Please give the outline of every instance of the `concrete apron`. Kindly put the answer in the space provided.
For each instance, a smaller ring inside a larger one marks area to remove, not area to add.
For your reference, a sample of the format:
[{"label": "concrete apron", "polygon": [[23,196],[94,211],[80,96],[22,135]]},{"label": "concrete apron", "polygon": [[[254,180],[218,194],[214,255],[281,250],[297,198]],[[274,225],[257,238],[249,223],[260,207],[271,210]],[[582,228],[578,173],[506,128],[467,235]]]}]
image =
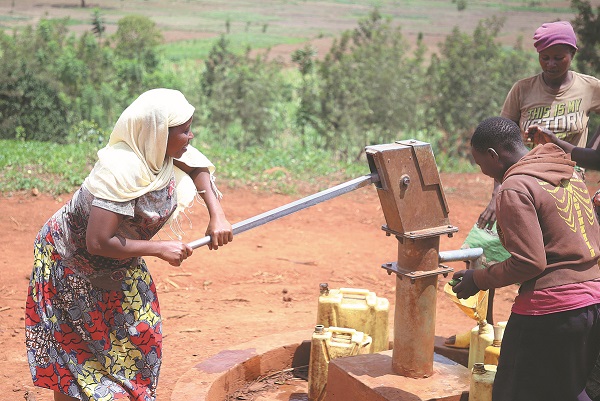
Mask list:
[{"label": "concrete apron", "polygon": [[392,350],[374,354],[360,355],[330,360],[328,374],[326,401],[423,401],[427,400],[468,401],[470,373],[467,368],[439,354],[434,354],[433,375],[429,377],[414,379],[398,375],[392,372]]},{"label": "concrete apron", "polygon": [[[391,351],[354,357],[335,359],[330,361],[326,401],[369,401],[468,400],[469,372],[466,367],[469,350],[459,350],[443,346],[443,338],[436,337],[434,361],[434,373],[430,378],[411,379],[391,373]],[[171,396],[171,401],[223,401],[230,395],[261,376],[291,368],[309,365],[311,330],[296,331],[296,332],[277,334],[252,340],[223,351],[199,363],[182,375],[176,384]]]}]

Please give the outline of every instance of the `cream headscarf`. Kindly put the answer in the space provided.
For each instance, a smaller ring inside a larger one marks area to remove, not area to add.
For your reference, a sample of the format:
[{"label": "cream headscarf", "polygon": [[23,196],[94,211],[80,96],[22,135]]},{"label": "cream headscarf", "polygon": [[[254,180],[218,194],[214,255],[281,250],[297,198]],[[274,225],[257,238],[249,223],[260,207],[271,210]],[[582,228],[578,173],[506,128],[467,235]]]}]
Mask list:
[{"label": "cream headscarf", "polygon": [[[178,207],[172,218],[175,218],[180,211],[190,206],[196,196],[196,189],[190,177],[173,165],[173,158],[166,156],[169,127],[178,126],[188,121],[193,115],[195,109],[186,99],[182,93],[176,90],[159,88],[147,91],[138,97],[120,116],[111,134],[107,146],[98,151],[98,160],[91,172],[84,182],[84,186],[96,197],[113,201],[122,202],[137,198],[149,192],[165,188],[174,173],[177,181]],[[187,150],[179,160],[191,167],[205,167],[209,169],[214,192],[219,199],[222,195],[215,187],[213,174],[216,168],[205,156],[192,146],[188,146]]]}]

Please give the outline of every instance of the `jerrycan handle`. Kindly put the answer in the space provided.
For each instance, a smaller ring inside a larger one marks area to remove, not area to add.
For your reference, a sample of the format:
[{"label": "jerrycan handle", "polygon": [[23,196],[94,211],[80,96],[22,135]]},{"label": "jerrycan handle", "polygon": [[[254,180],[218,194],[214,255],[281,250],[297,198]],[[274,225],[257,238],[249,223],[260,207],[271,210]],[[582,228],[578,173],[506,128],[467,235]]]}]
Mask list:
[{"label": "jerrycan handle", "polygon": [[351,328],[337,327],[332,327],[334,326],[328,328],[328,329],[332,334],[352,334],[356,333],[356,329]]},{"label": "jerrycan handle", "polygon": [[331,333],[331,341],[335,343],[340,343],[351,344],[354,337],[356,333],[356,329],[351,329],[334,327],[330,327],[329,330]]},{"label": "jerrycan handle", "polygon": [[365,333],[359,332],[355,329],[350,328],[334,327],[329,327],[332,337],[331,337],[334,342],[350,344],[353,343],[357,346],[362,348],[368,346],[372,343],[372,337],[363,334]]},{"label": "jerrycan handle", "polygon": [[343,295],[364,296],[366,299],[370,292],[370,291],[366,289],[343,288],[342,288],[340,288],[339,292]]}]

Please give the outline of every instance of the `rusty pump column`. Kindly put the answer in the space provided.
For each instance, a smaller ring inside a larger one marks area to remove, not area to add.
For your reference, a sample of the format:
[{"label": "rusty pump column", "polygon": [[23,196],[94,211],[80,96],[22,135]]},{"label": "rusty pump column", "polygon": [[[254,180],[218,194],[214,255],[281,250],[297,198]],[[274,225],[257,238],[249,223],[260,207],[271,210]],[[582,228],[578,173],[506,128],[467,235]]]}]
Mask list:
[{"label": "rusty pump column", "polygon": [[376,185],[386,224],[383,228],[387,235],[394,235],[398,241],[398,261],[383,265],[389,274],[396,273],[396,297],[394,327],[394,344],[392,358],[393,373],[412,378],[430,377],[433,373],[436,304],[437,300],[437,280],[439,274],[447,275],[452,269],[439,265],[439,247],[441,235],[451,235],[459,229],[449,224],[447,204],[430,144],[414,140],[366,147],[366,151],[371,171],[378,174],[380,180]]}]

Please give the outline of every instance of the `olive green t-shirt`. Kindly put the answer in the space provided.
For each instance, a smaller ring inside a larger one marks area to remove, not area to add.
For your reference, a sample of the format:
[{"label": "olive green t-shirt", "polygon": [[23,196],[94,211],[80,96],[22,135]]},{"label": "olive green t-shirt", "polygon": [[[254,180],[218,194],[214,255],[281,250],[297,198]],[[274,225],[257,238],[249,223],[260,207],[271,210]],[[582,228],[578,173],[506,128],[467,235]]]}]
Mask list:
[{"label": "olive green t-shirt", "polygon": [[519,124],[524,135],[528,128],[534,124],[544,126],[554,132],[559,138],[579,147],[586,147],[588,135],[588,124],[590,112],[600,113],[600,80],[594,77],[578,73],[573,71],[573,80],[569,86],[560,90],[553,89],[545,84],[541,74],[517,81],[508,94],[502,109],[501,116],[512,120]]}]

